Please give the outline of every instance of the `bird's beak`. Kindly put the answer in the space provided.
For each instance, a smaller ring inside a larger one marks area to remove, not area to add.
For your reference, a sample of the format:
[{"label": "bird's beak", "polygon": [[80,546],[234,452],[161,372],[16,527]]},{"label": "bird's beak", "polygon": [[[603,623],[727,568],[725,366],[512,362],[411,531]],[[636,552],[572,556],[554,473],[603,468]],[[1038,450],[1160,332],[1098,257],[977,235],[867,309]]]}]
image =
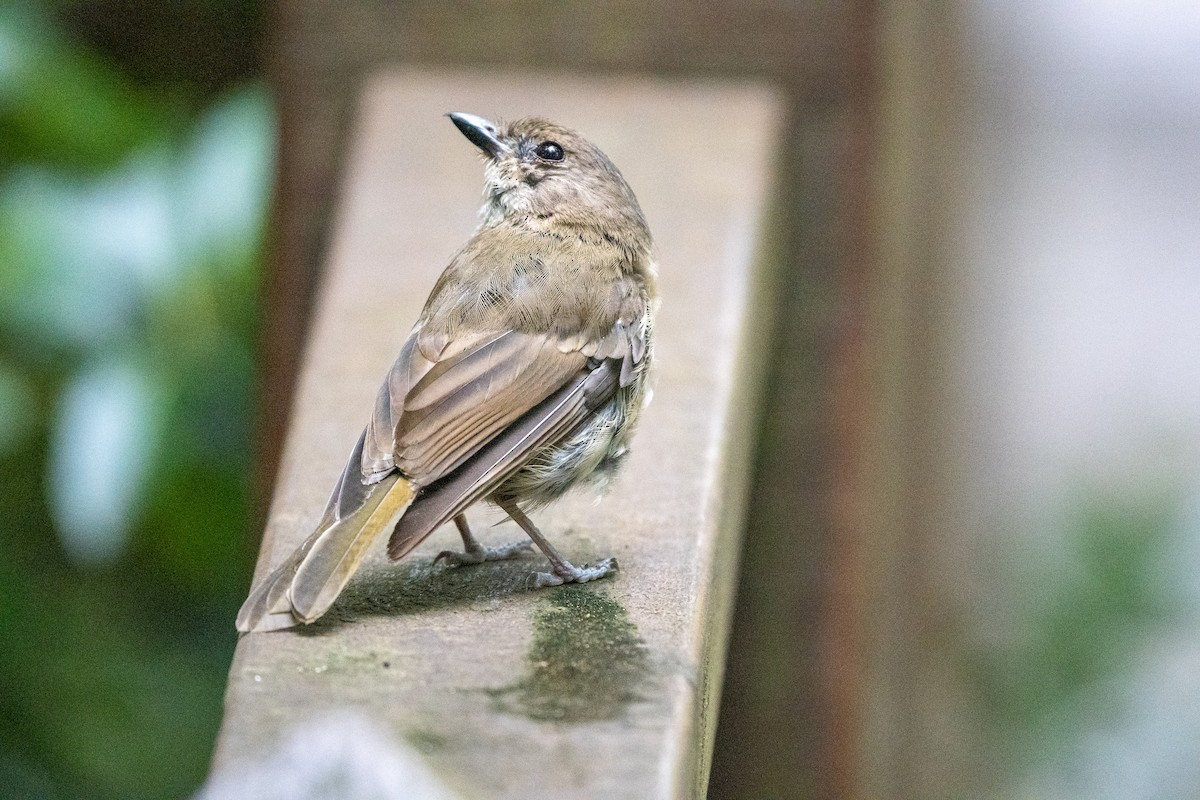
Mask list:
[{"label": "bird's beak", "polygon": [[481,117],[472,114],[456,112],[447,115],[459,130],[474,144],[493,158],[509,152],[510,148],[496,137],[497,127],[491,122]]}]

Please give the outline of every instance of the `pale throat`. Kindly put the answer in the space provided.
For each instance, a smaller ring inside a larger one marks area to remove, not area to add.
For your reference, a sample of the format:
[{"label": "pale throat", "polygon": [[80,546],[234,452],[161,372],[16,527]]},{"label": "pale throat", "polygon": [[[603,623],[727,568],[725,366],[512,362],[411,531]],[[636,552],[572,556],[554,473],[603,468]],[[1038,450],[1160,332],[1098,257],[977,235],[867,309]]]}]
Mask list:
[{"label": "pale throat", "polygon": [[[627,229],[635,222],[631,218],[614,212],[620,205],[600,202],[598,193],[587,189],[562,192],[561,187],[551,196],[537,197],[536,186],[489,168],[486,174],[484,201],[479,212],[478,231],[506,223],[536,231],[571,229],[590,231],[589,239],[596,239],[595,244],[617,245],[611,234]],[[649,257],[649,242],[638,238],[632,241],[622,235],[623,244],[641,252],[644,257]]]}]

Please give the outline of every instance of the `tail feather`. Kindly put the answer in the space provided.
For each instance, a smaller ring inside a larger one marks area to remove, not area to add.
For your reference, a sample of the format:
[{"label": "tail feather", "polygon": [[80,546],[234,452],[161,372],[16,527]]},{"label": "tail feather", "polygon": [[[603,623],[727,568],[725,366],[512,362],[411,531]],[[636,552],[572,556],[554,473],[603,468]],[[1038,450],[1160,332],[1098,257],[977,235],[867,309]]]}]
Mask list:
[{"label": "tail feather", "polygon": [[359,566],[369,547],[383,532],[390,532],[415,497],[412,484],[394,472],[378,484],[365,503],[351,515],[336,522],[318,538],[297,570],[288,593],[294,615],[302,622],[309,623],[320,617],[333,602]]},{"label": "tail feather", "polygon": [[[291,608],[286,596],[292,580],[305,552],[304,546],[298,549],[264,579],[258,586],[254,588],[240,610],[236,622],[237,629],[242,632],[275,630],[294,626],[298,623],[291,613]],[[314,539],[319,534],[319,530],[310,538]]]},{"label": "tail feather", "polygon": [[238,615],[236,627],[242,632],[275,630],[313,622],[329,608],[361,563],[370,546],[383,533],[391,530],[410,505],[415,494],[413,485],[398,474],[394,473],[367,490],[360,506],[340,519],[325,518],[313,534],[250,594]]}]

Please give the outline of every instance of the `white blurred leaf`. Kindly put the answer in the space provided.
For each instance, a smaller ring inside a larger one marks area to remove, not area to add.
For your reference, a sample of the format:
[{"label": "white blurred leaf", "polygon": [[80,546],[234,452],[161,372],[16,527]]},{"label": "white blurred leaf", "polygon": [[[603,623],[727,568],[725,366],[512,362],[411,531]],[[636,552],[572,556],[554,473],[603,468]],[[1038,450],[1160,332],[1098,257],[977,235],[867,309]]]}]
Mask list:
[{"label": "white blurred leaf", "polygon": [[268,95],[261,87],[252,87],[226,97],[209,110],[198,125],[180,158],[176,190],[178,230],[186,256],[194,261],[215,257],[219,260],[235,264],[255,245],[263,224],[271,183],[274,155],[274,118]]},{"label": "white blurred leaf", "polygon": [[158,395],[149,377],[129,363],[109,362],[82,371],[72,380],[63,395],[51,441],[48,495],[53,517],[64,549],[78,562],[98,564],[112,563],[122,553],[132,524],[144,500],[160,418]]},{"label": "white blurred leaf", "polygon": [[170,223],[167,171],[168,162],[161,153],[142,153],[100,180],[90,181],[66,178],[41,170],[19,171],[4,188],[0,202],[0,219],[9,231],[19,263],[9,267],[18,273],[17,284],[0,301],[0,306],[14,320],[48,338],[73,340],[92,347],[127,329],[143,303],[147,289],[168,285],[181,260]]}]

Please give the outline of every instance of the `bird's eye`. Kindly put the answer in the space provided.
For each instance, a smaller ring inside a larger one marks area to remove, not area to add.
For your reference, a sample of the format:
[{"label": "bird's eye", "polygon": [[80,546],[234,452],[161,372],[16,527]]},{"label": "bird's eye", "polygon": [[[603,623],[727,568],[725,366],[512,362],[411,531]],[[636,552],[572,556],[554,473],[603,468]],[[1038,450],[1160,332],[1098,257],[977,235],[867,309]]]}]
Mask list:
[{"label": "bird's eye", "polygon": [[534,151],[537,156],[542,159],[548,161],[562,161],[565,156],[563,148],[558,144],[552,141],[546,141],[539,144]]}]

